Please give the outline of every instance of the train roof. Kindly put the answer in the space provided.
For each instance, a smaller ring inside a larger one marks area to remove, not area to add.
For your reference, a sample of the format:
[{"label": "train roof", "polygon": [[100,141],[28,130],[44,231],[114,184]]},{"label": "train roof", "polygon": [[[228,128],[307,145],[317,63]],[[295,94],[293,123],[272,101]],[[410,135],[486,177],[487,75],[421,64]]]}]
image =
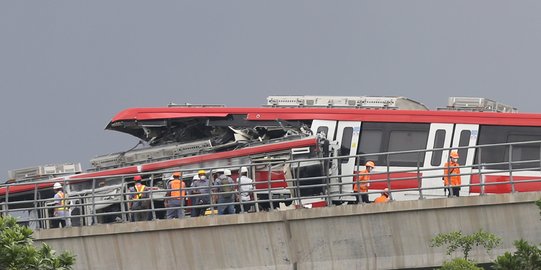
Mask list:
[{"label": "train roof", "polygon": [[124,110],[115,115],[105,129],[115,130],[125,122],[134,122],[176,119],[201,118],[223,118],[233,115],[245,115],[245,119],[249,121],[302,120],[334,120],[380,122],[402,122],[425,123],[450,123],[496,125],[523,126],[541,126],[541,114],[527,113],[472,112],[468,111],[422,110],[394,110],[372,109],[338,108],[275,108],[271,107],[251,108],[237,108],[219,107],[215,108],[201,107],[158,107],[154,108],[132,108]]},{"label": "train roof", "polygon": [[[100,171],[83,173],[64,176],[37,182],[22,183],[22,184],[9,187],[9,193],[12,194],[31,191],[35,189],[42,189],[51,188],[55,182],[70,181],[72,184],[80,181],[88,181],[93,178],[110,177],[125,175],[130,175],[142,173],[149,173],[181,166],[195,164],[207,161],[211,161],[242,156],[247,156],[276,151],[281,151],[296,148],[311,146],[317,144],[317,140],[314,136],[300,139],[288,141],[282,141],[243,148],[225,152],[211,153],[195,156],[184,157],[160,161],[137,165],[133,165]],[[5,196],[7,191],[7,187],[0,187],[0,197]]]}]

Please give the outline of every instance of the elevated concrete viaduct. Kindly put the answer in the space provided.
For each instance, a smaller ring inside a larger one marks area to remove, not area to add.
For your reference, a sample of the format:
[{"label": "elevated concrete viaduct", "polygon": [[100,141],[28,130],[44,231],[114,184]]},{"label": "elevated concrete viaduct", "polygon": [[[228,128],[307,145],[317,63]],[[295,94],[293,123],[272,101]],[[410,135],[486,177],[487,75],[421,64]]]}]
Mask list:
[{"label": "elevated concrete viaduct", "polygon": [[303,209],[223,216],[214,216],[118,224],[101,225],[36,231],[34,235],[37,241],[45,241],[58,250],[70,250],[77,255],[76,270],[104,269],[148,270],[153,269],[393,269],[420,268],[440,266],[444,260],[450,260],[443,248],[431,248],[428,243],[436,234],[459,230],[469,234],[482,228],[503,238],[503,245],[489,254],[480,249],[472,250],[472,257],[480,262],[488,262],[504,252],[514,250],[513,241],[522,238],[534,243],[541,243],[541,224],[539,210],[534,203],[541,195],[535,192],[499,195],[393,202],[387,204],[351,205],[312,209]]}]

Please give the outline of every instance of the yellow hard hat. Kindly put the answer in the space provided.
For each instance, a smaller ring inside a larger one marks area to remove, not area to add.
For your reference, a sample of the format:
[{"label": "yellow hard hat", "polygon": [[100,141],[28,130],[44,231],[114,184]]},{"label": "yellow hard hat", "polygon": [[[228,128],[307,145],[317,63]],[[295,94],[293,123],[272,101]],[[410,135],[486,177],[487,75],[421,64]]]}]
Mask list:
[{"label": "yellow hard hat", "polygon": [[198,174],[206,174],[206,171],[204,170],[200,170],[199,169]]}]

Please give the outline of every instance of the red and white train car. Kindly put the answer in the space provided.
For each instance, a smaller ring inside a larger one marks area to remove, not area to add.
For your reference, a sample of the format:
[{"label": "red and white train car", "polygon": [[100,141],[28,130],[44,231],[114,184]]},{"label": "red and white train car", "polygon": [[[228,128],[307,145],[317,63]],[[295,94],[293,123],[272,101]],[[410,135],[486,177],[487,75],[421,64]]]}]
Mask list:
[{"label": "red and white train car", "polygon": [[[329,191],[324,186],[307,190],[299,195],[310,196],[351,193],[358,165],[372,159],[377,166],[371,180],[382,180],[371,185],[369,189],[378,190],[391,185],[394,199],[416,199],[420,197],[419,188],[442,187],[442,168],[448,157],[448,150],[431,150],[442,148],[464,147],[491,144],[541,140],[541,114],[517,113],[514,108],[482,98],[451,98],[446,110],[429,110],[420,103],[401,97],[328,97],[306,96],[274,96],[267,99],[267,106],[250,108],[231,108],[219,106],[176,105],[154,108],[133,108],[122,111],[113,117],[106,129],[128,133],[148,143],[149,147],[95,158],[91,161],[93,168],[89,172],[65,177],[71,180],[124,175],[174,169],[187,170],[211,167],[231,167],[271,160],[291,160],[332,155],[332,150],[322,149],[316,134],[324,134],[330,145],[337,145],[335,155],[342,156],[364,155],[360,158],[348,157],[339,159],[331,173],[341,176],[332,178]],[[484,183],[509,181],[509,173],[477,174],[479,168],[484,173],[507,169],[509,165],[496,164],[509,160],[509,148],[504,146],[482,149],[482,155],[474,148],[458,150],[463,174],[462,185],[477,184],[483,179]],[[540,191],[540,183],[520,183],[520,181],[540,177],[539,164],[534,166],[530,163],[518,163],[514,168],[513,178],[517,183],[515,191]],[[540,149],[538,144],[515,147],[512,152],[512,161],[540,160]],[[294,170],[290,167],[271,170],[273,180],[295,178]],[[260,189],[264,189],[269,176],[263,169],[252,171]],[[510,185],[486,186],[485,193],[500,193],[511,192]],[[286,182],[274,181],[272,186],[283,188],[283,192],[275,192],[278,197],[287,197],[292,194]],[[311,168],[307,165],[305,175],[326,177],[327,172],[322,168]],[[424,197],[443,197],[442,189],[422,192]],[[480,192],[480,187],[462,188],[461,195]],[[423,152],[381,155],[375,153],[403,151],[420,150]],[[332,197],[338,203],[354,200],[353,196]],[[20,191],[33,189],[33,185],[16,187]],[[5,194],[5,189],[0,189],[0,195]],[[477,164],[490,164],[483,167]]]}]

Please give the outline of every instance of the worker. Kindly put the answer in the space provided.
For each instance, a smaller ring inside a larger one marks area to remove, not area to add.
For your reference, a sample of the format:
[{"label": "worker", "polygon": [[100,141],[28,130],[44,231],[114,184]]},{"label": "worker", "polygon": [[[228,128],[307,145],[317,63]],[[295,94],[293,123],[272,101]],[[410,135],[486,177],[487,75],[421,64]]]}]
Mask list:
[{"label": "worker", "polygon": [[357,205],[361,200],[364,203],[370,203],[368,193],[367,195],[369,185],[370,175],[376,164],[372,161],[367,161],[365,164],[365,170],[363,170],[359,173],[358,178],[354,184],[354,185],[353,189],[355,193],[360,193],[356,195],[356,201]]},{"label": "worker", "polygon": [[210,203],[210,184],[209,180],[206,175],[206,170],[199,170],[197,177],[198,178],[194,177],[191,184],[190,194],[195,196],[191,196],[192,202],[192,206],[194,206],[191,213],[192,217],[195,217],[204,215],[206,209]]},{"label": "worker", "polygon": [[[215,189],[217,193],[218,197],[217,201],[218,205],[218,214],[220,215],[231,214],[235,214],[235,208],[233,204],[235,201],[235,183],[231,176],[231,171],[228,169],[224,169],[222,174],[220,174],[215,182]],[[222,205],[226,203],[228,205]]]},{"label": "worker", "polygon": [[449,158],[450,158],[449,162],[446,162],[444,166],[444,174],[443,178],[444,182],[445,190],[448,194],[448,197],[452,197],[454,196],[459,197],[461,181],[460,170],[460,166],[458,162],[459,156],[457,151],[451,151]]},{"label": "worker", "polygon": [[179,172],[174,172],[172,175],[173,179],[168,184],[167,189],[171,189],[166,194],[167,199],[165,201],[165,208],[172,208],[174,209],[167,209],[166,214],[166,219],[180,218],[184,217],[184,199],[186,196],[186,187],[184,182],[181,178],[182,174]]},{"label": "worker", "polygon": [[252,203],[253,199],[253,192],[254,188],[253,184],[253,180],[247,176],[248,174],[248,168],[246,167],[241,167],[240,174],[241,172],[241,176],[238,180],[240,196],[239,203],[240,201],[240,207],[239,212],[250,212],[250,211],[254,204]]},{"label": "worker", "polygon": [[385,203],[390,201],[389,195],[389,191],[388,188],[386,188],[382,191],[381,196],[380,196],[374,200],[374,203]]},{"label": "worker", "polygon": [[149,215],[148,211],[139,211],[140,210],[150,209],[150,203],[148,193],[149,189],[145,185],[141,183],[142,179],[141,175],[136,175],[133,179],[135,183],[131,188],[130,186],[129,191],[131,194],[131,203],[130,210],[139,210],[136,212],[132,213],[131,218],[132,221],[145,221],[149,219]]},{"label": "worker", "polygon": [[62,228],[66,227],[66,219],[68,216],[68,208],[66,207],[66,203],[65,194],[62,185],[57,182],[53,184],[53,189],[55,193],[54,198],[54,207],[55,205],[53,216],[55,217],[52,221],[52,228],[60,228],[60,225]]}]

